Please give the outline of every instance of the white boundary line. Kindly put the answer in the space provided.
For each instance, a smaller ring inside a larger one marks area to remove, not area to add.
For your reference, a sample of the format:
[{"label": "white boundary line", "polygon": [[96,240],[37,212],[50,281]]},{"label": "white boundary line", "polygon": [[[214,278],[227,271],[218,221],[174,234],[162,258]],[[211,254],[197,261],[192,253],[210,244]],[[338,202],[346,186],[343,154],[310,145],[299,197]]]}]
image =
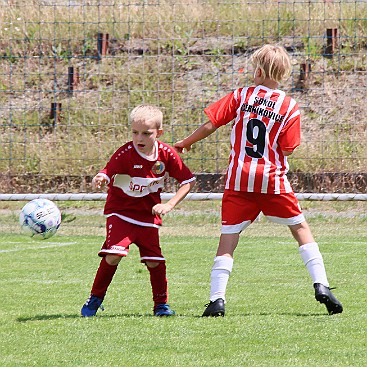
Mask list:
[{"label": "white boundary line", "polygon": [[[56,243],[54,243],[56,242],[52,243],[49,243],[49,245],[35,246],[33,246],[25,248],[20,248],[10,249],[0,250],[0,253],[21,252],[19,251],[35,250],[51,248],[59,247],[70,246],[76,244],[77,242]],[[8,242],[6,243],[16,244],[20,244],[24,245],[24,242]]]},{"label": "white boundary line", "polygon": [[[64,194],[51,193],[47,194],[0,194],[0,201],[29,201],[38,198],[42,198],[57,201],[105,201],[107,197],[107,193],[92,193],[88,194],[86,193],[72,194],[74,193]],[[367,201],[367,194],[351,194],[327,193],[323,194],[317,193],[296,193],[297,200],[318,201]],[[221,200],[224,193],[189,193],[185,199],[186,200]],[[174,195],[174,193],[161,193],[162,200],[170,200]]]}]

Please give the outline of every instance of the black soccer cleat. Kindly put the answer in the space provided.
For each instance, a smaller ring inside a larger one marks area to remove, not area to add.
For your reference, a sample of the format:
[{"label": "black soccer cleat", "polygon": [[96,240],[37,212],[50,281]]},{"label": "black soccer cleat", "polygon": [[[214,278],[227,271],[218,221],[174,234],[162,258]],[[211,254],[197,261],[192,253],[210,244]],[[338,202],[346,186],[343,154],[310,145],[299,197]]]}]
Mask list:
[{"label": "black soccer cleat", "polygon": [[203,314],[202,313],[202,317],[216,317],[220,316],[224,317],[225,313],[224,299],[220,298],[214,301],[210,301],[210,303],[206,304],[206,308]]},{"label": "black soccer cleat", "polygon": [[329,315],[331,315],[335,314],[342,313],[343,309],[342,305],[332,293],[329,287],[327,287],[320,283],[314,283],[315,293],[315,299],[319,302],[325,305],[328,311]]}]

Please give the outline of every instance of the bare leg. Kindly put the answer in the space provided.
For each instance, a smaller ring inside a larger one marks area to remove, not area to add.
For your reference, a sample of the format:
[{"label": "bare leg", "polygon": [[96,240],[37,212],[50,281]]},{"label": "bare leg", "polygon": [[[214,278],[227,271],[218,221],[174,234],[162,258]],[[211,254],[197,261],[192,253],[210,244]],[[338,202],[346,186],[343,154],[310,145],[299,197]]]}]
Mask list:
[{"label": "bare leg", "polygon": [[219,243],[218,248],[212,269],[211,274],[211,282],[210,301],[214,301],[220,298],[225,301],[225,295],[226,289],[230,274],[232,270],[233,264],[233,253],[237,246],[239,239],[239,233],[233,234],[222,234]]},{"label": "bare leg", "polygon": [[311,243],[315,242],[309,226],[307,222],[305,221],[299,224],[289,226],[291,232],[293,236],[301,247],[303,244]]},{"label": "bare leg", "polygon": [[216,256],[225,256],[233,258],[233,254],[235,249],[236,249],[239,239],[239,234],[237,233],[233,233],[235,234],[221,234],[221,235],[217,251]]}]

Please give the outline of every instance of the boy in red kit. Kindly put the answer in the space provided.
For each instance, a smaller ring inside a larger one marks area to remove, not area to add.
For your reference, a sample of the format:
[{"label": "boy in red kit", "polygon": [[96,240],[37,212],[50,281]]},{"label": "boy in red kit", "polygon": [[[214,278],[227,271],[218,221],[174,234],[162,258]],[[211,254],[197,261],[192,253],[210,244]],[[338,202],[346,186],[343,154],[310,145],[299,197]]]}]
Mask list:
[{"label": "boy in red kit", "polygon": [[[97,189],[108,184],[108,193],[104,211],[106,218],[106,239],[98,255],[102,257],[100,264],[95,277],[90,296],[81,309],[81,315],[85,317],[95,316],[97,311],[100,307],[121,259],[128,255],[130,245],[134,243],[138,246],[142,263],[145,263],[150,274],[154,305],[153,311],[155,316],[170,316],[175,314],[167,303],[168,299],[165,259],[161,251],[158,232],[162,222],[161,217],[172,210],[178,203],[184,199],[194,185],[195,179],[190,171],[173,148],[166,144],[157,140],[163,132],[162,126],[163,114],[157,107],[148,105],[141,105],[132,110],[130,120],[132,132],[132,140],[121,147],[114,153],[104,169],[99,172],[93,179],[93,184]],[[181,184],[175,195],[165,203],[161,203],[160,194],[164,185],[164,181],[167,174],[174,178]]]},{"label": "boy in red kit", "polygon": [[231,149],[222,202],[222,226],[219,244],[211,273],[211,283],[210,300],[202,316],[225,316],[225,295],[227,284],[233,265],[233,254],[239,240],[240,233],[252,223],[261,212],[271,221],[288,226],[299,247],[300,254],[313,282],[316,300],[325,305],[329,314],[341,313],[343,309],[341,304],[330,291],[322,256],[301,210],[286,175],[288,168],[287,158],[300,143],[300,113],[298,105],[295,100],[277,88],[280,81],[291,74],[291,64],[288,54],[282,46],[265,45],[254,53],[251,60],[254,67],[254,85],[238,89],[209,106],[204,111],[210,120],[202,125],[190,135],[173,146],[181,152],[185,149],[190,150],[191,145],[213,133],[219,127],[232,122]]}]

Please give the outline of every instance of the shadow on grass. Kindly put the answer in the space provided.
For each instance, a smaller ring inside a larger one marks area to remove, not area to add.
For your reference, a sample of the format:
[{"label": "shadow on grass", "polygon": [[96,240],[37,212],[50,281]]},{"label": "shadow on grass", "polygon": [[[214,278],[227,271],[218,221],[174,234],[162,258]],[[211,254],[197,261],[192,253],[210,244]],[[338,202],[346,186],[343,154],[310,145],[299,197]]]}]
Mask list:
[{"label": "shadow on grass", "polygon": [[78,318],[81,316],[76,314],[70,315],[60,314],[56,314],[54,315],[37,315],[26,317],[18,317],[16,320],[19,322],[38,321],[46,320],[61,319],[71,319]]},{"label": "shadow on grass", "polygon": [[[238,313],[230,313],[228,312],[224,318],[237,317],[245,317],[243,318],[258,316],[272,317],[277,316],[301,317],[321,317],[326,316],[324,317],[330,316],[332,316],[326,313],[301,313],[291,312],[287,313],[285,312],[281,313],[275,312],[267,312],[269,313],[264,312],[256,313],[258,312]],[[203,318],[203,317],[199,315],[197,316],[192,316],[195,318]],[[216,318],[220,319],[223,317],[208,317],[210,319],[211,318]],[[204,319],[207,318],[205,316]]]},{"label": "shadow on grass", "polygon": [[[78,314],[54,314],[50,315],[37,315],[26,317],[18,317],[15,321],[20,322],[43,321],[59,319],[84,319]],[[287,313],[270,313],[261,313],[257,314],[253,313],[235,314],[228,315],[226,318],[235,317],[252,317],[256,315],[263,316],[272,316],[276,315],[280,316],[303,317],[318,317],[322,316],[329,317],[328,313],[297,313],[293,312]],[[99,318],[97,319],[123,318],[138,318],[145,317],[152,318],[152,317],[156,318],[156,316],[149,314],[135,313],[130,314],[110,314],[108,315],[100,314],[95,317],[85,318],[86,319],[92,319]],[[189,315],[177,314],[174,318],[185,318],[206,319],[199,315]],[[161,317],[164,318],[169,318],[167,317]]]},{"label": "shadow on grass", "polygon": [[26,317],[19,317],[15,320],[18,322],[42,321],[43,321],[59,319],[92,319],[99,318],[97,319],[106,318],[127,318],[132,317],[130,318],[151,317],[156,317],[154,316],[155,315],[134,313],[135,314],[112,314],[106,315],[100,314],[95,317],[83,317],[79,314],[64,314],[42,315],[37,315]]},{"label": "shadow on grass", "polygon": [[[326,316],[330,316],[330,315],[324,312],[316,313],[303,313],[291,312],[287,313],[283,312],[285,313],[276,313],[276,315],[283,316],[303,317],[315,317]],[[274,313],[261,313],[258,315],[263,316],[274,316]]]}]

